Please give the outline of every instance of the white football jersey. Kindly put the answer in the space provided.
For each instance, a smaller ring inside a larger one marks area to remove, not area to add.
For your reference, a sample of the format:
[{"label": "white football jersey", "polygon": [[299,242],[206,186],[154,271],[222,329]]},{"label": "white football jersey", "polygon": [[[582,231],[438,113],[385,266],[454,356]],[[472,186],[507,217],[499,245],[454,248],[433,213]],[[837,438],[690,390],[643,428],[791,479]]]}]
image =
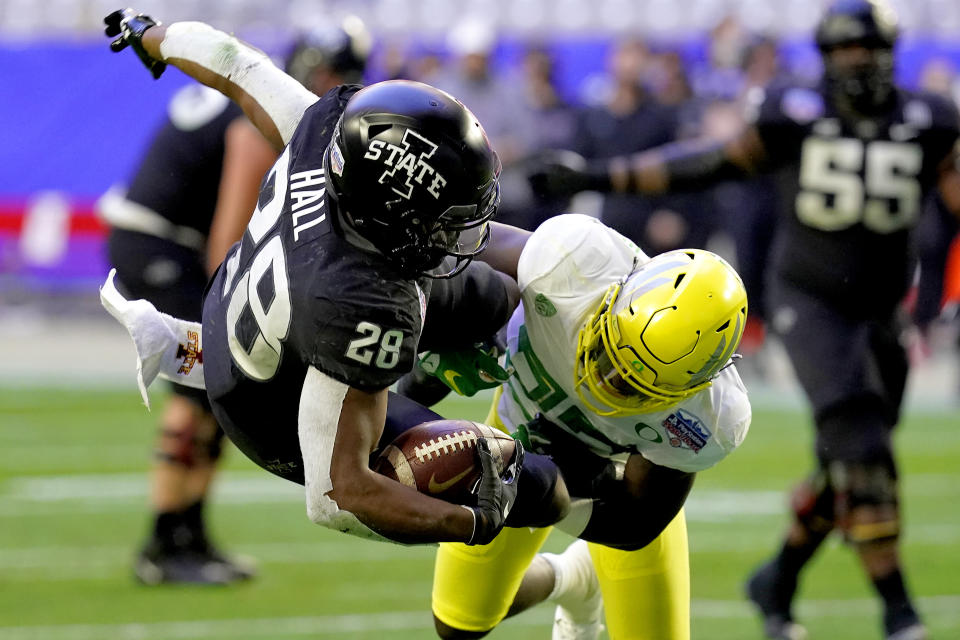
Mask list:
[{"label": "white football jersey", "polygon": [[710,467],[734,450],[745,438],[751,419],[751,410],[744,385],[733,365],[725,367],[707,388],[669,408],[628,416],[599,416],[581,401],[574,388],[576,346],[579,331],[600,303],[601,297],[610,285],[632,271],[635,259],[641,264],[650,259],[628,239],[589,216],[570,214],[549,219],[529,238],[519,260],[518,277],[523,300],[508,324],[508,359],[516,371],[505,386],[498,408],[498,414],[510,431],[540,414],[579,439],[594,452],[604,456],[636,452],[655,464],[691,473]]}]

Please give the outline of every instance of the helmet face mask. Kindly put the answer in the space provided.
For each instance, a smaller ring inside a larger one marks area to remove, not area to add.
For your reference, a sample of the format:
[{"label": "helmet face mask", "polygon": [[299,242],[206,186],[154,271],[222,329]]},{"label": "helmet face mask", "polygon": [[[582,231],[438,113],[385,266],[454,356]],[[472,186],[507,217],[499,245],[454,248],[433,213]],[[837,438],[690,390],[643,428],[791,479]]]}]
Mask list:
[{"label": "helmet face mask", "polygon": [[729,264],[711,252],[699,250],[677,250],[658,255],[608,289],[597,309],[580,332],[578,339],[575,384],[578,395],[596,414],[609,416],[628,415],[659,410],[677,403],[708,387],[715,376],[729,361],[742,336],[747,314],[746,292],[739,277]]},{"label": "helmet face mask", "polygon": [[500,200],[499,161],[478,121],[466,107],[450,95],[424,84],[406,81],[387,81],[367,87],[353,96],[347,104],[324,158],[329,193],[343,221],[395,264],[406,277],[448,278],[463,270],[474,256],[484,249],[491,234],[487,223],[496,213]]},{"label": "helmet face mask", "polygon": [[824,78],[830,97],[838,107],[865,116],[879,115],[889,103],[894,91],[894,77],[893,50],[897,37],[896,19],[892,11],[880,0],[836,0],[827,10],[817,29],[816,40],[824,61]]}]

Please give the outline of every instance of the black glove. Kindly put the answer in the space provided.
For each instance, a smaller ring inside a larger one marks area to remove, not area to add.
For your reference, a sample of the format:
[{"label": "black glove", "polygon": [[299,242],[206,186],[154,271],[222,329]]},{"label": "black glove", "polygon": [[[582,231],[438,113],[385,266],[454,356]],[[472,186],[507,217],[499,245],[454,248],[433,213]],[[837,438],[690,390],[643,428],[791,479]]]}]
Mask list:
[{"label": "black glove", "polygon": [[159,78],[167,66],[164,62],[152,58],[142,46],[142,36],[150,28],[162,24],[148,16],[141,14],[130,8],[126,8],[112,13],[103,19],[106,25],[105,34],[109,37],[121,36],[111,42],[110,47],[112,51],[119,52],[131,44],[140,59],[155,79]]},{"label": "black glove", "polygon": [[561,150],[550,150],[542,153],[528,164],[527,177],[532,190],[537,197],[546,200],[569,197],[581,191],[610,191],[611,187],[606,162],[589,162],[573,151]]},{"label": "black glove", "polygon": [[482,545],[489,544],[503,527],[509,512],[516,500],[518,479],[523,464],[524,450],[522,445],[518,440],[512,462],[505,470],[502,476],[498,474],[495,462],[485,438],[479,438],[477,445],[482,471],[478,489],[478,506],[473,509],[475,517],[474,531],[467,545]]}]

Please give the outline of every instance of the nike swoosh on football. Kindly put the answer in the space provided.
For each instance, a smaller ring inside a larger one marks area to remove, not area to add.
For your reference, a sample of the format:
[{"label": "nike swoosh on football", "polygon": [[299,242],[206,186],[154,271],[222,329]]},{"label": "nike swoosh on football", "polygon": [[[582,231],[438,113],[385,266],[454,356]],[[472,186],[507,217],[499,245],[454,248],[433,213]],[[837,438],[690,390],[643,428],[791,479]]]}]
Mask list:
[{"label": "nike swoosh on football", "polygon": [[468,474],[473,471],[473,465],[470,467],[446,481],[442,482],[437,482],[435,478],[435,474],[432,474],[428,482],[428,491],[431,493],[439,493],[446,490],[461,480]]}]

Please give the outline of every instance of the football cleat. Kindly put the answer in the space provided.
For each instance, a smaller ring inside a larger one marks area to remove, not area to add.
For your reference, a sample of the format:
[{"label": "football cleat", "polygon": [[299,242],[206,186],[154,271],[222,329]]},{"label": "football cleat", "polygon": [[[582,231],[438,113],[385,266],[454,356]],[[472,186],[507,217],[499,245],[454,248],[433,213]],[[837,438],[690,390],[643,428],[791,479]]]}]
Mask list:
[{"label": "football cleat", "polygon": [[928,640],[928,635],[926,629],[922,623],[918,622],[915,623],[891,633],[887,633],[886,640]]},{"label": "football cleat", "polygon": [[576,540],[561,554],[542,554],[553,567],[557,577],[557,583],[562,585],[561,592],[551,596],[551,600],[557,603],[551,640],[596,640],[604,628],[602,623],[603,613],[602,596],[597,577],[586,541]]},{"label": "football cleat", "polygon": [[784,598],[778,596],[777,582],[778,576],[775,567],[771,562],[759,568],[749,579],[746,586],[747,595],[750,601],[755,605],[762,617],[765,637],[771,640],[806,640],[807,632],[805,628],[793,621],[789,601],[783,602]]},{"label": "football cleat", "polygon": [[252,564],[245,559],[236,559],[228,558],[215,551],[201,552],[190,550],[181,550],[172,552],[156,553],[142,552],[138,555],[134,564],[134,575],[140,583],[150,586],[162,584],[192,584],[225,585],[253,578],[256,572]]}]

